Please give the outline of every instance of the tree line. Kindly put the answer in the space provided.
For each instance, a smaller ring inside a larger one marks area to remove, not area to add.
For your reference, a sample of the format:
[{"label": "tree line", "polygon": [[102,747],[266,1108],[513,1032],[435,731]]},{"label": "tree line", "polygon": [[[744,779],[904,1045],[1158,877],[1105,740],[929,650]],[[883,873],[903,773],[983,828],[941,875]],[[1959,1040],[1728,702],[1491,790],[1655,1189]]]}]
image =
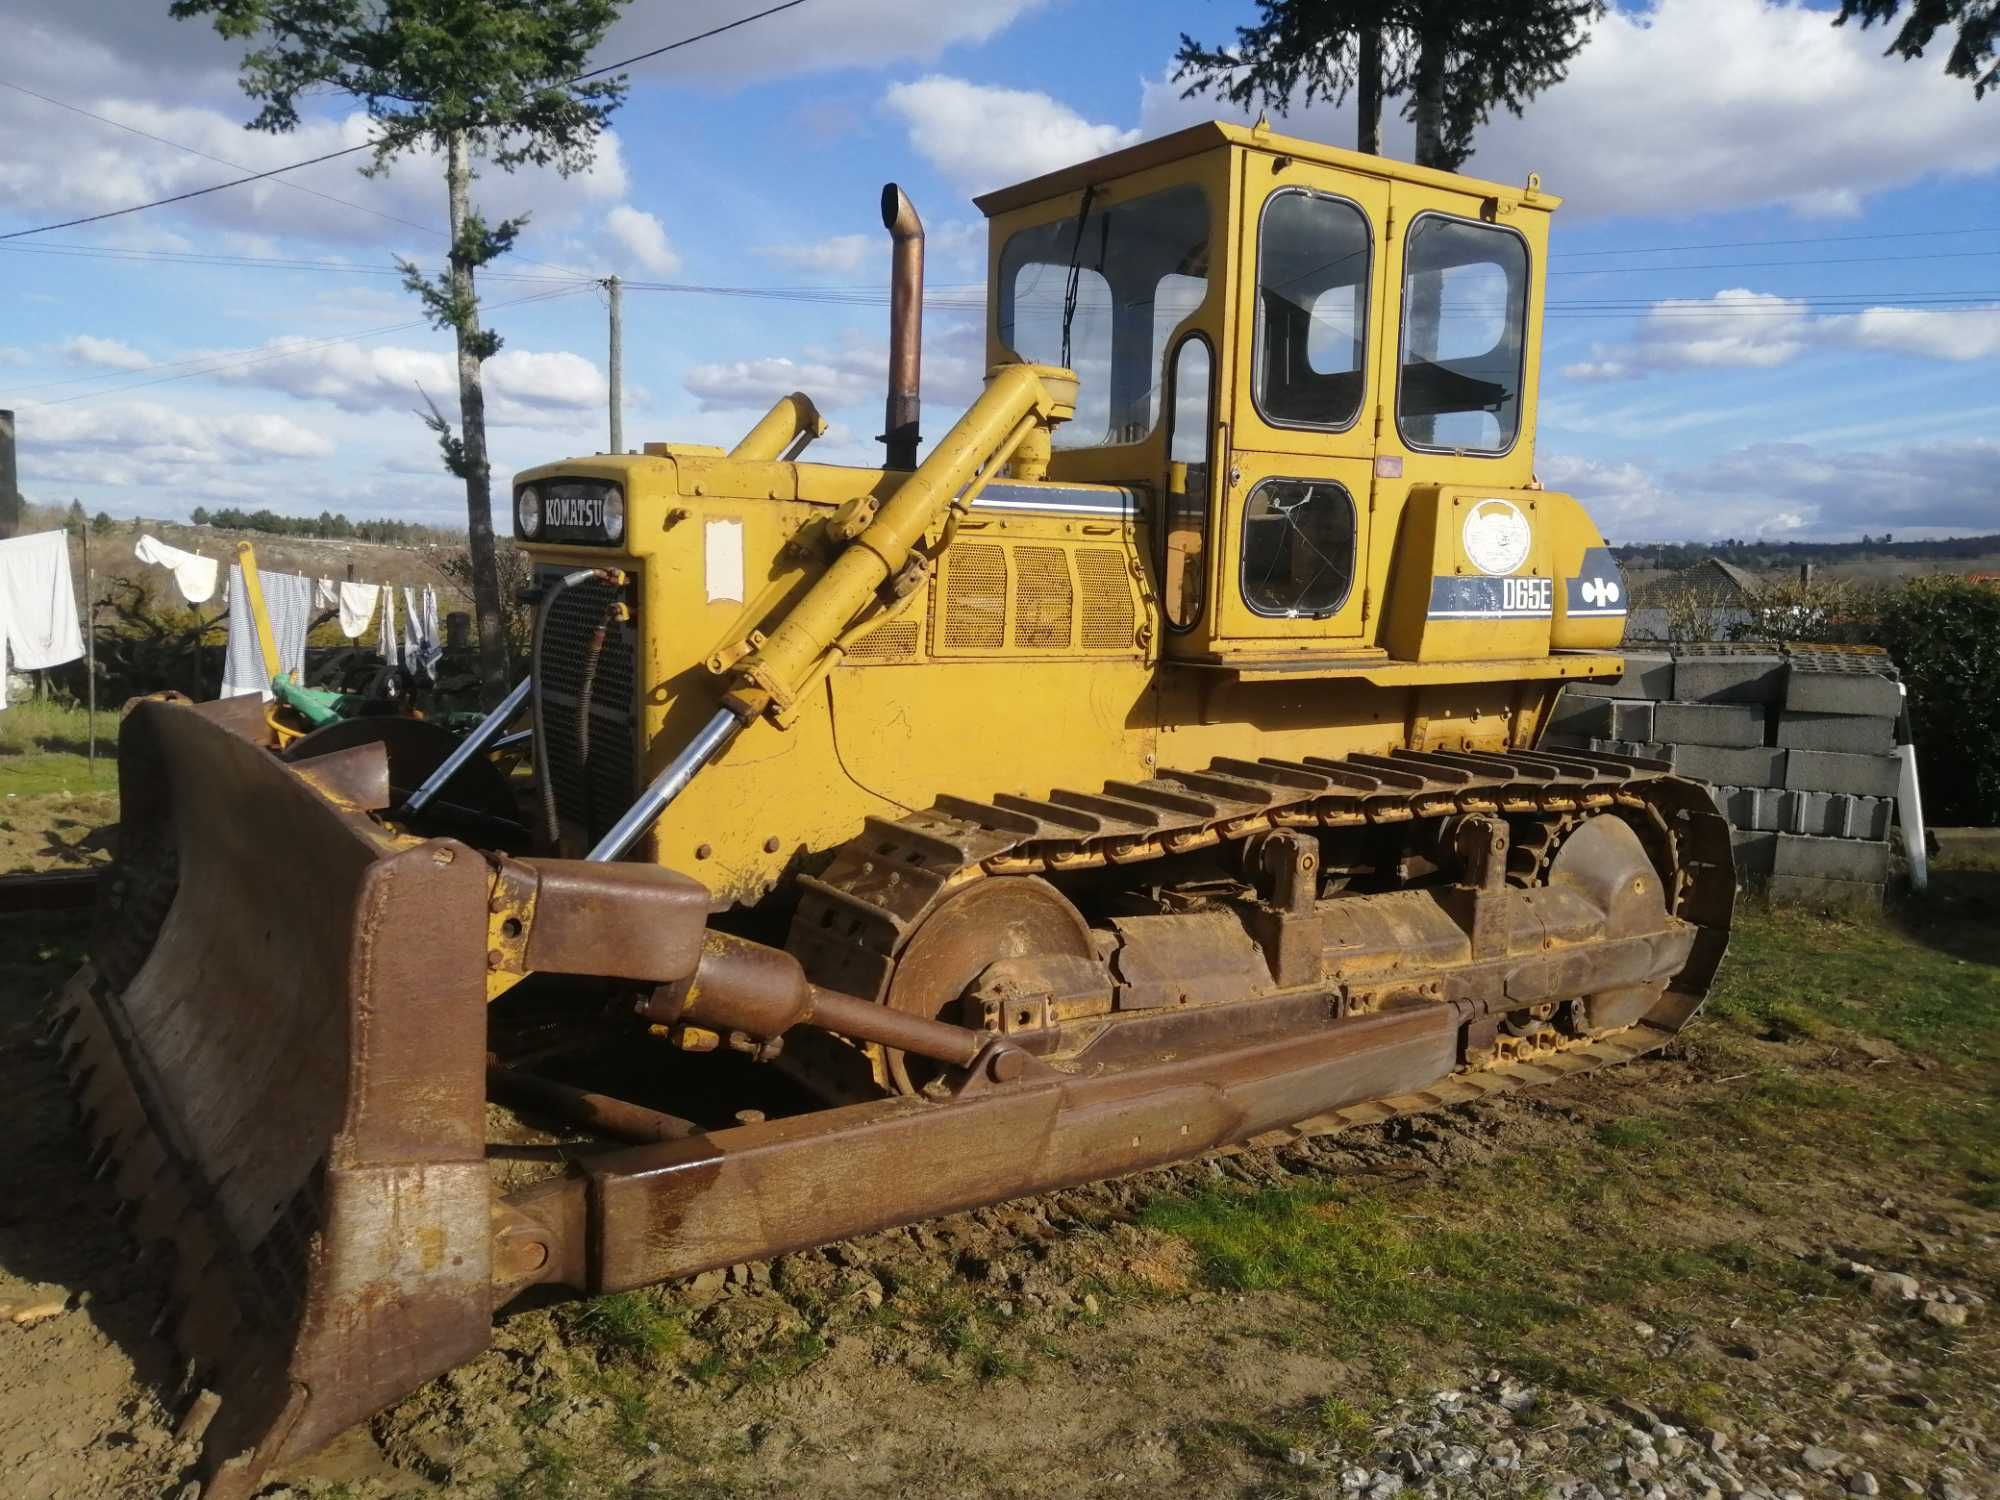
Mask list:
[{"label": "tree line", "polygon": [[323,511],[316,517],[281,515],[266,508],[248,512],[235,508],[209,509],[197,506],[190,514],[191,523],[224,529],[253,531],[282,536],[329,540],[349,540],[405,545],[457,541],[462,536],[447,529],[388,518],[351,520],[343,514]]},{"label": "tree line", "polygon": [[1814,542],[1731,539],[1709,542],[1651,543],[1612,547],[1622,567],[1634,569],[1680,570],[1711,557],[1754,572],[1793,568],[1802,563],[1835,564],[1867,557],[1961,562],[2000,555],[2000,534],[1894,541],[1890,532],[1853,541]]}]

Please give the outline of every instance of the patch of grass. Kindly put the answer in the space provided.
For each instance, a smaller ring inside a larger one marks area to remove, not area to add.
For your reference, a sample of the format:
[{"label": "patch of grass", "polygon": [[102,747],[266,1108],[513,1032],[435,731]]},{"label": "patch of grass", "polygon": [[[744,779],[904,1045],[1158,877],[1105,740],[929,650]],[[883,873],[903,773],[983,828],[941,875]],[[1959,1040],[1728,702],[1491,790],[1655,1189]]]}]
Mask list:
[{"label": "patch of grass", "polygon": [[498,1500],[562,1500],[574,1492],[573,1487],[578,1477],[578,1462],[565,1450],[539,1437],[531,1437],[528,1443],[529,1459],[522,1471],[503,1480],[496,1491]]},{"label": "patch of grass", "polygon": [[1927,904],[1898,919],[1828,917],[1797,908],[1745,905],[1733,932],[1729,955],[1709,1007],[1710,1013],[1778,1037],[1827,1037],[1841,1027],[1956,1061],[2000,1062],[2000,938],[1982,909],[1990,902],[1956,900],[1979,874],[1940,871]]},{"label": "patch of grass", "polygon": [[1291,1290],[1321,1304],[1350,1341],[1387,1328],[1441,1336],[1478,1326],[1516,1330],[1568,1317],[1569,1307],[1540,1288],[1518,1238],[1503,1231],[1482,1232],[1417,1218],[1382,1195],[1308,1184],[1248,1191],[1215,1188],[1193,1195],[1156,1200],[1144,1213],[1146,1224],[1189,1239],[1213,1284],[1233,1291]]},{"label": "patch of grass", "polygon": [[828,1347],[824,1336],[816,1330],[808,1328],[794,1331],[759,1352],[743,1370],[743,1384],[771,1385],[793,1378],[824,1357]]},{"label": "patch of grass", "polygon": [[1643,1116],[1635,1116],[1607,1122],[1596,1129],[1595,1136],[1600,1145],[1613,1150],[1651,1150],[1666,1145],[1670,1135],[1669,1127],[1663,1121]]},{"label": "patch of grass", "polygon": [[665,1305],[656,1293],[644,1290],[602,1296],[581,1304],[568,1318],[569,1331],[580,1341],[596,1349],[603,1357],[656,1364],[685,1342],[686,1329],[677,1311]]},{"label": "patch of grass", "polygon": [[1321,1399],[1313,1408],[1313,1419],[1327,1440],[1346,1450],[1357,1450],[1369,1443],[1374,1420],[1370,1414],[1342,1398],[1330,1395]]}]

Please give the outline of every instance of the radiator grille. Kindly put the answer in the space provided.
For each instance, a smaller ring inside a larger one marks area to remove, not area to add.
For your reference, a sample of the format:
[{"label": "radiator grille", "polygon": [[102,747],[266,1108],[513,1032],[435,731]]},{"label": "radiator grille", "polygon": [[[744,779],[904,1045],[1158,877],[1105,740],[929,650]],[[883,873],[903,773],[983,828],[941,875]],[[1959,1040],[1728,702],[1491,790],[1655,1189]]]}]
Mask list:
[{"label": "radiator grille", "polygon": [[1123,649],[1132,645],[1134,637],[1133,607],[1125,553],[1111,548],[1087,547],[1077,550],[1076,561],[1083,602],[1081,642],[1083,649]]},{"label": "radiator grille", "polygon": [[[549,609],[535,670],[547,743],[547,774],[553,787],[559,820],[582,830],[592,843],[615,823],[636,796],[636,728],[634,716],[637,618],[610,622],[588,688],[587,735],[580,732],[579,708],[584,699],[592,638],[612,605],[626,599],[626,590],[593,580],[564,591]],[[541,581],[552,587],[561,570],[548,570]]]},{"label": "radiator grille", "polygon": [[949,647],[965,649],[999,649],[1004,645],[1007,581],[1005,554],[998,546],[960,543],[946,552],[943,644]]},{"label": "radiator grille", "polygon": [[1071,618],[1075,600],[1065,553],[1059,548],[1023,546],[1015,549],[1016,590],[1015,645],[1026,648],[1068,648],[1071,638]]}]

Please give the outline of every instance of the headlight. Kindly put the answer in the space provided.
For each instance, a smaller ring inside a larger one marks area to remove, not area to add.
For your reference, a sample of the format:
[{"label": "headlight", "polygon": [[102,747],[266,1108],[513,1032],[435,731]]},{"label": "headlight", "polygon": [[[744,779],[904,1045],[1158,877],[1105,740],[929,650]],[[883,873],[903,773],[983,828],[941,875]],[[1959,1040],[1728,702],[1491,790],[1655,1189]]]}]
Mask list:
[{"label": "headlight", "polygon": [[621,539],[625,526],[625,506],[622,492],[616,485],[608,487],[605,493],[603,511],[603,528],[608,539],[614,543]]},{"label": "headlight", "polygon": [[519,491],[516,498],[516,515],[518,529],[523,536],[533,538],[538,533],[541,523],[541,508],[539,494],[533,486],[526,486]]}]

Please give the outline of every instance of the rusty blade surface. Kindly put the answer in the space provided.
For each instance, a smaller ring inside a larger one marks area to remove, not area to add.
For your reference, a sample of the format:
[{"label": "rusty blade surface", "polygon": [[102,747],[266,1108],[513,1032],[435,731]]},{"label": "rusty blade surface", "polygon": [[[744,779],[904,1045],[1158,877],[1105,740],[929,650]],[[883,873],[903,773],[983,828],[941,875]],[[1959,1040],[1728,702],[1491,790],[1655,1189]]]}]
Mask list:
[{"label": "rusty blade surface", "polygon": [[93,963],[72,980],[58,1007],[66,1062],[97,1155],[135,1209],[135,1235],[169,1240],[175,1251],[173,1334],[192,1368],[188,1389],[221,1396],[200,1463],[210,1500],[250,1494],[268,1465],[305,1453],[398,1395],[481,1350],[490,1335],[490,1193],[483,1149],[487,865],[474,851],[444,840],[397,839],[299,774],[271,755],[255,699],[195,707],[149,701],[130,714],[120,740],[123,850],[100,903]]}]

